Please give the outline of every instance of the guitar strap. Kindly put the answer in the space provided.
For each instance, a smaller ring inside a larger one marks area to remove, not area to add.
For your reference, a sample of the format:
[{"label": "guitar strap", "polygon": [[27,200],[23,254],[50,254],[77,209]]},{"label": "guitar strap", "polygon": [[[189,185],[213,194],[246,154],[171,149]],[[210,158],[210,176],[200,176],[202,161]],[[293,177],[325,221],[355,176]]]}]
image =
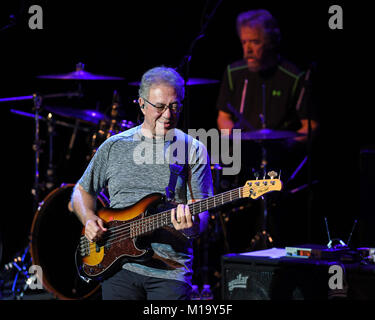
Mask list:
[{"label": "guitar strap", "polygon": [[185,168],[185,173],[187,177],[187,173],[189,154],[188,141],[188,137],[185,133],[185,145],[184,143],[185,149],[185,160],[183,164],[175,163],[170,163],[169,167],[170,169],[170,177],[168,186],[165,188],[167,200],[172,202],[175,198],[175,189],[177,181],[178,178],[184,170]]}]

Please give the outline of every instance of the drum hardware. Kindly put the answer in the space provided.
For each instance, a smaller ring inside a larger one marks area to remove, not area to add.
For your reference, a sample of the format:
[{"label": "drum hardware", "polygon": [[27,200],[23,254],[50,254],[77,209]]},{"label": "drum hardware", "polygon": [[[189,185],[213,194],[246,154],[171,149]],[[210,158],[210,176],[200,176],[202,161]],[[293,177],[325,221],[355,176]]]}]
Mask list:
[{"label": "drum hardware", "polygon": [[[282,132],[273,130],[267,129],[266,124],[267,124],[266,119],[266,88],[265,83],[262,83],[262,112],[259,116],[262,124],[262,130],[251,131],[246,134],[245,135],[241,134],[241,140],[254,140],[260,144],[261,150],[261,159],[260,168],[263,172],[264,176],[263,178],[264,180],[267,170],[268,161],[267,158],[267,151],[264,144],[264,140],[275,139],[285,139],[287,135],[283,130]],[[258,241],[262,239],[267,239],[264,241],[262,241],[262,245],[266,245],[268,246],[272,244],[272,241],[265,241],[268,239],[272,239],[266,230],[267,230],[268,211],[267,202],[267,195],[261,197],[262,199],[262,210],[263,214],[262,221],[261,232],[258,232],[252,240],[251,247],[256,249]],[[277,172],[272,171],[267,174],[273,179],[277,176]],[[258,179],[260,174],[253,169],[254,176]],[[293,136],[294,132],[292,134],[288,132],[289,136]],[[281,172],[279,175],[279,180],[280,178]],[[263,237],[266,235],[266,238]]]},{"label": "drum hardware", "polygon": [[[262,129],[255,130],[239,112],[228,103],[228,107],[236,117],[238,120],[235,125],[237,127],[243,127],[247,130],[241,133],[241,141],[252,141],[258,144],[260,148],[261,157],[259,166],[260,170],[258,173],[253,167],[253,173],[257,180],[263,173],[264,176],[268,169],[268,164],[267,143],[270,142],[289,139],[305,135],[292,131],[270,129],[266,127],[266,116],[265,93],[265,86],[263,83],[262,88],[262,112],[259,116],[262,124]],[[262,220],[262,224],[259,231],[257,233],[253,238],[251,244],[250,249],[263,247],[263,249],[272,246],[273,242],[268,239],[272,239],[271,235],[267,232],[268,209],[267,196],[263,196],[261,202]],[[281,177],[281,170],[279,173],[279,180]],[[278,174],[274,171],[275,178]],[[230,138],[235,139],[231,134]]]},{"label": "drum hardware", "polygon": [[[33,100],[33,116],[35,125],[34,138],[34,142],[32,146],[35,155],[34,162],[34,173],[34,183],[31,192],[33,196],[34,200],[34,211],[37,209],[39,201],[40,195],[40,179],[39,168],[41,149],[42,142],[40,138],[40,121],[42,118],[40,114],[42,110],[42,103],[45,99],[49,99],[66,97],[70,98],[76,96],[81,97],[83,93],[79,92],[66,92],[68,93],[45,94],[41,95],[36,93],[30,96],[24,96],[5,98],[0,99],[0,102],[19,101],[29,100]],[[50,173],[53,173],[53,167],[50,162],[49,167]],[[51,119],[47,119],[51,126],[52,124]],[[52,139],[51,137],[50,143],[52,143]],[[51,175],[49,179],[53,179]]]},{"label": "drum hardware", "polygon": [[55,184],[55,168],[53,164],[54,163],[53,154],[53,148],[55,132],[55,125],[54,120],[52,116],[52,114],[48,114],[47,119],[47,124],[49,140],[49,149],[48,164],[46,180],[45,187],[46,185],[47,190],[51,190]]},{"label": "drum hardware", "polygon": [[[45,183],[39,183],[39,189],[44,189],[51,190],[55,185],[55,168],[53,156],[53,152],[54,138],[56,134],[55,127],[59,126],[73,129],[73,135],[70,141],[69,146],[68,153],[65,158],[69,161],[71,148],[73,147],[75,136],[78,130],[88,133],[91,131],[90,128],[81,126],[78,120],[73,124],[63,121],[54,118],[53,113],[47,113],[49,114],[45,117],[38,115],[39,121],[47,122],[48,137],[49,135],[48,166],[46,172],[46,179]],[[30,113],[23,111],[15,109],[10,109],[11,113],[26,117],[35,119],[35,114]],[[44,141],[40,140],[40,145],[44,144]],[[40,148],[39,151],[41,153],[44,151]],[[35,148],[33,144],[33,149],[35,152]],[[33,189],[34,191],[35,184]]]},{"label": "drum hardware", "polygon": [[117,91],[118,90],[114,90],[110,112],[110,116],[103,115],[102,119],[100,120],[96,131],[92,134],[90,147],[91,147],[90,153],[85,157],[89,162],[94,155],[97,149],[105,140],[114,135],[124,131],[131,128],[137,125],[131,121],[119,119],[120,111],[120,97]]},{"label": "drum hardware", "polygon": [[48,111],[54,114],[64,117],[73,119],[78,120],[92,124],[97,124],[102,120],[108,120],[108,116],[107,116],[99,111],[94,109],[77,109],[69,107],[65,107],[57,106],[46,105],[44,108]]},{"label": "drum hardware", "polygon": [[[63,98],[68,97],[66,98],[78,97],[82,97],[82,93],[79,91],[75,91],[77,92],[73,92],[61,93],[51,94],[39,95],[43,100],[47,99],[56,98]],[[17,101],[34,100],[34,99],[37,94],[36,93],[32,95],[23,96],[0,98],[0,102],[10,102]]]},{"label": "drum hardware", "polygon": [[[70,108],[52,107],[50,106],[45,108],[54,113],[67,117],[72,117],[76,119],[75,121],[74,130],[71,137],[68,148],[68,151],[66,155],[66,160],[70,160],[72,150],[76,137],[79,124],[79,120],[85,121],[97,124],[98,122],[107,118],[105,115],[96,110],[78,110]],[[78,80],[78,90],[81,94],[82,88],[81,80],[124,80],[124,77],[117,77],[101,75],[91,73],[84,70],[84,63],[80,62],[76,64],[76,71],[64,74],[44,75],[37,76],[37,78],[44,79],[76,80]]]},{"label": "drum hardware", "polygon": [[34,197],[34,209],[35,211],[39,203],[40,188],[39,181],[39,165],[40,161],[41,145],[42,141],[40,139],[40,122],[39,115],[41,111],[42,103],[42,98],[39,94],[34,94],[33,97],[34,109],[33,107],[35,117],[34,118],[35,124],[34,141],[33,148],[35,156],[35,164],[34,185],[31,192]]},{"label": "drum hardware", "polygon": [[234,125],[234,128],[243,128],[243,127],[250,131],[254,130],[254,127],[244,118],[242,114],[235,109],[230,103],[227,103],[227,107],[235,116],[238,120],[237,121]]},{"label": "drum hardware", "polygon": [[[31,118],[34,118],[35,116],[34,114],[15,109],[10,109],[10,112],[14,114]],[[76,126],[67,122],[55,119],[53,119],[53,121],[54,125],[58,125],[63,127],[72,128],[74,129],[75,127]],[[42,116],[38,116],[41,121],[47,122],[50,120],[47,118],[52,116],[52,114],[49,114],[46,118]],[[89,128],[80,126],[78,129],[87,133],[91,131],[90,130]]]},{"label": "drum hardware", "polygon": [[[216,215],[217,217],[218,215],[221,226],[224,239],[224,244],[226,254],[227,253],[229,253],[229,245],[227,237],[227,231],[225,221],[225,213],[220,210],[217,210],[211,217],[212,220],[216,219]],[[211,170],[213,177],[215,194],[220,193],[221,187],[221,177],[223,168],[218,164],[213,164],[215,165],[211,165]],[[214,228],[216,234],[220,233],[219,232],[219,231],[216,224],[215,230]],[[207,253],[204,257],[208,259],[207,255]],[[207,265],[208,261],[208,260],[204,261]]]},{"label": "drum hardware", "polygon": [[[296,137],[305,135],[293,131],[281,130],[275,130],[266,128],[265,111],[262,112],[264,113],[259,115],[262,122],[262,129],[255,130],[253,126],[229,103],[227,103],[228,109],[235,115],[238,120],[236,123],[234,128],[241,128],[244,126],[246,130],[243,132],[241,132],[241,140],[247,141],[248,140],[258,141],[269,140],[276,140],[287,139]],[[263,109],[265,110],[265,106]]]},{"label": "drum hardware", "polygon": [[72,151],[76,136],[79,124],[79,119],[76,119],[75,122],[74,129],[69,143],[68,150],[66,156],[66,160],[68,160],[69,162],[71,155],[71,151]]},{"label": "drum hardware", "polygon": [[106,139],[110,137],[112,135],[119,132],[116,132],[117,129],[118,131],[117,125],[119,112],[119,108],[120,104],[118,92],[115,90],[113,94],[112,104],[111,108],[110,117],[110,124],[109,129],[107,133]]},{"label": "drum hardware", "polygon": [[10,295],[6,298],[12,297],[15,299],[19,300],[23,298],[24,294],[29,286],[35,279],[35,275],[30,275],[28,271],[31,264],[31,258],[28,246],[16,254],[12,260],[4,265],[3,276],[3,281],[2,290],[3,292],[8,291],[3,289],[10,287],[9,291],[6,293]]},{"label": "drum hardware", "polygon": [[[267,234],[267,223],[268,215],[267,200],[265,196],[263,196],[262,199],[262,208],[263,214],[262,229],[262,233],[266,232]],[[263,143],[261,143],[261,149],[262,155],[260,167],[264,174],[265,176],[267,169],[267,163],[268,165],[267,158],[267,152],[265,147]],[[278,175],[273,172],[275,171],[272,171],[267,174],[272,178],[272,179]],[[254,175],[256,178],[256,180],[258,180],[260,173],[256,171],[255,170]]]}]

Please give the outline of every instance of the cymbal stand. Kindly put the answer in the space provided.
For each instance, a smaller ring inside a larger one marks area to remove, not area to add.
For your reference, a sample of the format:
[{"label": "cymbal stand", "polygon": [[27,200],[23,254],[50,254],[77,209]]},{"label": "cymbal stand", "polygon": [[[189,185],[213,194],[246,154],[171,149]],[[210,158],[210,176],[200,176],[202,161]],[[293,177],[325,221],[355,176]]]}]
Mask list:
[{"label": "cymbal stand", "polygon": [[190,118],[189,109],[190,99],[189,88],[187,84],[189,78],[190,70],[190,65],[193,53],[193,49],[194,49],[197,42],[201,39],[205,37],[207,28],[209,24],[213,18],[218,8],[223,1],[224,0],[218,0],[211,12],[207,13],[208,6],[205,6],[204,11],[202,14],[201,23],[201,29],[197,37],[194,38],[189,47],[187,54],[183,56],[182,60],[176,69],[179,73],[183,75],[185,85],[184,90],[185,88],[185,98],[183,112],[182,117],[183,115],[183,131],[187,132],[189,128],[190,124]]},{"label": "cymbal stand", "polygon": [[[58,93],[54,94],[39,95],[35,93],[32,95],[13,97],[4,98],[0,98],[0,103],[3,102],[19,101],[28,100],[33,100],[34,107],[33,110],[34,112],[33,117],[35,121],[35,133],[34,140],[33,149],[35,153],[35,171],[34,184],[31,192],[34,197],[34,213],[39,205],[40,187],[40,181],[39,169],[41,148],[40,131],[40,120],[43,119],[40,114],[42,107],[42,100],[52,98],[61,98],[65,97],[69,98],[74,97],[81,97],[83,96],[80,86],[77,92]],[[52,162],[52,152],[50,149],[50,158],[49,169],[53,169]],[[50,120],[49,125],[50,136],[52,135],[50,130],[53,130],[53,126],[52,119],[47,119]],[[53,170],[49,172],[53,175]],[[50,138],[50,144],[53,142]]]},{"label": "cymbal stand", "polygon": [[46,181],[46,185],[45,185],[48,190],[50,190],[54,187],[55,183],[55,167],[53,164],[53,148],[55,132],[55,122],[51,114],[50,113],[47,117],[47,123],[49,138],[49,158]]},{"label": "cymbal stand", "polygon": [[41,148],[40,150],[41,145],[40,136],[40,130],[39,115],[41,108],[42,103],[42,99],[40,95],[34,94],[33,96],[35,120],[35,133],[34,140],[33,149],[35,153],[35,168],[34,185],[32,191],[32,193],[34,197],[34,213],[38,207],[39,201],[39,179],[40,175],[39,174],[40,154]]},{"label": "cymbal stand", "polygon": [[[40,192],[40,176],[39,169],[40,161],[41,145],[42,141],[40,139],[40,113],[42,109],[42,103],[43,99],[58,98],[68,97],[69,98],[76,96],[77,97],[81,97],[82,93],[79,88],[78,92],[57,93],[53,94],[47,94],[42,96],[37,94],[33,94],[35,127],[35,133],[33,149],[35,153],[35,169],[34,185],[32,191],[34,198],[34,213],[37,209],[39,204]],[[53,157],[53,145],[54,123],[51,116],[48,118],[49,144],[49,161],[47,173],[48,179],[49,180],[46,185],[47,188],[53,187],[54,174]]]}]

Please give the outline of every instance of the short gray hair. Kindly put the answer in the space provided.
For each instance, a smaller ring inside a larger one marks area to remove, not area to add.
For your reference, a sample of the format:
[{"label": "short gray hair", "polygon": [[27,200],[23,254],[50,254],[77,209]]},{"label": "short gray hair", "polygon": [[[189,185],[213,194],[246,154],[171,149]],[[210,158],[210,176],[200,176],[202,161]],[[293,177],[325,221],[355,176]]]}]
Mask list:
[{"label": "short gray hair", "polygon": [[156,67],[149,70],[142,76],[142,78],[138,93],[140,97],[149,98],[149,92],[152,86],[162,84],[167,85],[172,87],[176,90],[178,101],[183,101],[185,93],[184,80],[181,76],[175,69],[169,67],[161,66],[160,67]]},{"label": "short gray hair", "polygon": [[243,12],[238,15],[236,23],[238,36],[240,33],[240,29],[245,26],[252,27],[260,26],[264,31],[265,35],[272,47],[278,47],[280,43],[280,37],[281,39],[280,30],[278,24],[276,20],[268,10],[262,9],[255,10],[251,10],[246,12]]}]

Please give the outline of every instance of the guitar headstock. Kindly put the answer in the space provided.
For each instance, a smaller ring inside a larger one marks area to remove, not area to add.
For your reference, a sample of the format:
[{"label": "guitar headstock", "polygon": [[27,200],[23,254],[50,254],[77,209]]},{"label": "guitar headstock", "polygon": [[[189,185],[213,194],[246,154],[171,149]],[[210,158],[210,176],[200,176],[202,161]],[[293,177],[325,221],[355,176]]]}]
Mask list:
[{"label": "guitar headstock", "polygon": [[267,193],[274,191],[280,191],[282,188],[282,183],[280,179],[276,179],[277,174],[273,171],[272,171],[267,174],[272,178],[268,179],[264,179],[248,180],[243,187],[243,197],[249,197],[253,199],[256,199]]}]

